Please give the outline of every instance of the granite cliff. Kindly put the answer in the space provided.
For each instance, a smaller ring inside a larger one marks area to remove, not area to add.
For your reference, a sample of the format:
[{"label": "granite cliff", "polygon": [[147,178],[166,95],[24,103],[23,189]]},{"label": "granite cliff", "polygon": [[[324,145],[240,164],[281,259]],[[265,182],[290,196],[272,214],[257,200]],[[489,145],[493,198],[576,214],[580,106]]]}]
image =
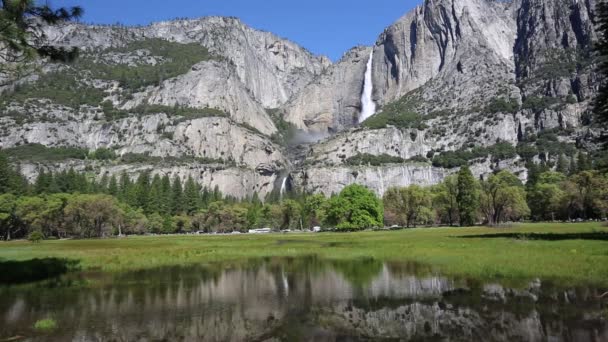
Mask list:
[{"label": "granite cliff", "polygon": [[[509,168],[525,180],[527,162],[554,162],[559,158],[594,152],[601,128],[594,123],[589,108],[598,88],[598,76],[594,71],[594,1],[556,0],[427,0],[383,31],[373,46],[352,48],[336,64],[274,34],[252,29],[237,19],[218,17],[161,22],[142,27],[66,24],[46,30],[53,45],[80,47],[81,59],[70,65],[41,65],[40,72],[3,89],[0,113],[0,147],[7,150],[35,144],[52,151],[70,147],[114,150],[115,160],[47,160],[21,154],[18,159],[30,180],[41,170],[74,167],[98,176],[126,171],[134,176],[143,170],[195,178],[203,185],[236,197],[270,194],[289,173],[290,188],[330,194],[355,181],[368,186],[381,195],[391,185],[435,184],[465,163],[471,164],[475,173],[482,176],[500,168]],[[371,54],[371,99],[377,106],[377,114],[359,124],[366,68]],[[462,152],[475,148],[474,158],[462,158]]]}]

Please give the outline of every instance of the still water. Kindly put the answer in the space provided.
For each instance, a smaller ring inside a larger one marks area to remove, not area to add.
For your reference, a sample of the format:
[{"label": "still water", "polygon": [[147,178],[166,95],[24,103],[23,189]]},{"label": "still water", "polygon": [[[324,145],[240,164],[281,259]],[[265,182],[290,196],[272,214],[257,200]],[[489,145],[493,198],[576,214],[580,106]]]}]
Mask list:
[{"label": "still water", "polygon": [[[122,274],[103,274],[89,273],[69,276],[59,281],[0,288],[0,340],[41,341],[325,341],[378,340],[457,341],[608,341],[607,304],[597,297],[601,291],[590,287],[562,288],[540,280],[527,281],[509,286],[463,279],[451,279],[419,265],[399,263],[383,263],[375,260],[331,261],[311,257],[288,259],[265,259],[230,264],[167,268]],[[58,327],[49,333],[34,330],[35,321],[51,317]]]}]

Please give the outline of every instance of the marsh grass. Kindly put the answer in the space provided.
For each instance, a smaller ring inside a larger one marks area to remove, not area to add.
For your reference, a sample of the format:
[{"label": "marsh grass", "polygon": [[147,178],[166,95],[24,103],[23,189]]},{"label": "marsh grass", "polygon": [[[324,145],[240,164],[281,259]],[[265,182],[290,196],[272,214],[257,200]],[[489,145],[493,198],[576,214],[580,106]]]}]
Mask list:
[{"label": "marsh grass", "polygon": [[58,328],[57,327],[57,323],[54,319],[50,318],[45,318],[47,319],[42,319],[35,322],[34,327],[35,330],[42,332],[49,332],[53,331]]},{"label": "marsh grass", "polygon": [[[550,223],[517,225],[512,228],[424,228],[393,231],[346,233],[246,235],[224,236],[173,236],[131,237],[124,239],[47,241],[37,244],[20,241],[0,243],[0,259],[11,260],[27,260],[35,258],[65,258],[79,261],[83,270],[99,270],[111,272],[129,271],[176,265],[202,264],[270,257],[295,257],[312,255],[337,261],[350,259],[367,258],[383,261],[410,261],[424,264],[446,275],[516,283],[535,278],[546,279],[567,285],[584,284],[608,286],[608,241],[601,239],[586,239],[585,236],[604,236],[608,231],[601,223],[588,223],[568,224]],[[552,237],[548,240],[538,237]]]}]

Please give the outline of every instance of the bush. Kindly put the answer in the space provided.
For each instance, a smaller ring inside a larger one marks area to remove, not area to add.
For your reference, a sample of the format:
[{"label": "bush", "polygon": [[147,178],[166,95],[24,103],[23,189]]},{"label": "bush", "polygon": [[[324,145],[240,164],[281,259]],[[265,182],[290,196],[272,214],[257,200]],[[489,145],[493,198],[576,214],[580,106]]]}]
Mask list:
[{"label": "bush", "polygon": [[362,126],[374,129],[379,129],[387,127],[388,124],[399,128],[415,128],[424,129],[425,127],[422,122],[423,120],[422,116],[415,112],[417,101],[415,96],[406,95],[397,101],[386,105],[382,110],[382,111],[374,115],[363,122]]},{"label": "bush", "polygon": [[44,235],[39,231],[34,231],[30,233],[28,237],[28,241],[35,243],[38,243],[44,240]]},{"label": "bush", "polygon": [[91,159],[102,160],[112,160],[116,158],[116,155],[113,150],[106,148],[100,148],[90,153],[90,157]]},{"label": "bush", "polygon": [[79,73],[71,69],[62,71],[41,75],[37,82],[23,85],[17,88],[11,93],[3,94],[3,103],[7,104],[11,102],[23,103],[27,100],[34,98],[42,98],[49,99],[55,103],[70,107],[77,108],[83,105],[97,106],[103,101],[104,95],[103,91],[77,81]]},{"label": "bush", "polygon": [[46,319],[39,320],[35,322],[34,327],[35,330],[46,332],[49,332],[54,330],[57,329],[57,323],[54,319],[50,318],[46,318]]},{"label": "bush", "polygon": [[496,162],[497,161],[513,158],[517,155],[515,147],[509,143],[502,142],[488,147],[477,147],[470,149],[462,149],[454,151],[447,151],[435,156],[433,159],[433,165],[437,167],[450,168],[460,167],[468,164],[471,160],[484,157],[492,156],[492,160]]},{"label": "bush", "polygon": [[372,129],[378,129],[385,128],[390,125],[400,128],[410,128],[419,127],[421,124],[422,118],[419,114],[412,112],[395,113],[383,111],[369,118],[362,123],[362,126]]},{"label": "bush", "polygon": [[40,161],[62,161],[68,159],[77,159],[84,160],[89,154],[87,149],[76,147],[49,147],[39,144],[28,144],[10,148],[3,151],[10,157],[17,160]]},{"label": "bush", "polygon": [[519,109],[519,105],[516,99],[510,98],[508,101],[502,98],[495,98],[485,107],[485,112],[490,113],[516,113]]},{"label": "bush", "polygon": [[76,61],[75,67],[81,70],[89,70],[94,78],[106,80],[117,80],[122,87],[135,91],[147,86],[158,84],[165,80],[188,72],[194,64],[214,58],[204,46],[195,43],[183,44],[155,38],[127,43],[125,47],[104,49],[99,53],[127,53],[144,49],[149,51],[152,56],[163,57],[163,61],[155,65],[145,64],[134,66],[123,64],[111,64],[99,62],[94,57],[82,57]]},{"label": "bush", "polygon": [[405,161],[403,158],[392,156],[385,154],[378,155],[364,154],[358,154],[345,160],[345,164],[354,166],[361,165],[366,165],[379,166],[385,164],[391,164],[402,163]]},{"label": "bush", "polygon": [[534,96],[530,96],[525,99],[522,106],[523,109],[529,109],[536,113],[540,112],[545,109],[559,102],[558,98],[549,97],[541,96],[543,97]]}]

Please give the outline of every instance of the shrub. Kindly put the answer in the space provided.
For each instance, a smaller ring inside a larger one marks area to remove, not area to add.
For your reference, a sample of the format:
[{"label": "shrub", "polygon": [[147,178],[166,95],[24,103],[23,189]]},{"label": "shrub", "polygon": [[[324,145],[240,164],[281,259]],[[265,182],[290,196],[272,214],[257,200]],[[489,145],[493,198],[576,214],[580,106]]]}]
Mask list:
[{"label": "shrub", "polygon": [[35,243],[38,243],[44,240],[44,235],[39,231],[32,231],[28,236],[28,241]]},{"label": "shrub", "polygon": [[90,157],[91,159],[102,160],[112,160],[116,158],[116,155],[114,151],[110,149],[106,148],[100,148],[90,153]]},{"label": "shrub", "polygon": [[20,160],[37,161],[60,161],[68,159],[86,159],[89,153],[87,149],[76,147],[49,147],[39,144],[28,144],[11,148],[4,150],[7,155],[14,159]]},{"label": "shrub", "polygon": [[50,318],[40,320],[36,321],[34,325],[34,329],[40,331],[45,332],[49,332],[54,330],[57,329],[57,323],[54,319]]},{"label": "shrub", "polygon": [[525,99],[522,106],[523,109],[529,109],[536,113],[537,113],[559,102],[558,98],[549,97],[541,96],[543,97],[534,96],[530,96]]},{"label": "shrub", "polygon": [[516,113],[519,109],[519,105],[516,99],[510,98],[506,100],[502,98],[495,98],[485,107],[485,112],[490,113]]},{"label": "shrub", "polygon": [[214,58],[204,46],[195,43],[183,44],[155,38],[127,43],[125,47],[104,49],[99,53],[127,53],[144,49],[149,51],[152,56],[163,57],[163,61],[155,65],[145,64],[134,66],[123,64],[111,64],[99,62],[93,57],[82,57],[76,61],[75,67],[82,70],[89,70],[94,78],[106,80],[117,80],[123,88],[135,91],[147,86],[158,84],[165,80],[188,72],[194,64]]},{"label": "shrub", "polygon": [[491,146],[485,147],[475,147],[471,149],[462,149],[454,151],[447,151],[435,156],[433,159],[433,165],[437,167],[450,168],[460,167],[468,164],[471,160],[484,157],[491,156],[493,161],[498,161],[513,158],[517,155],[515,147],[509,143],[502,142]]},{"label": "shrub", "polygon": [[384,164],[401,163],[405,161],[403,158],[392,156],[385,154],[378,155],[366,154],[358,154],[345,160],[346,165],[354,165],[352,166],[361,165],[366,165],[379,166]]}]

